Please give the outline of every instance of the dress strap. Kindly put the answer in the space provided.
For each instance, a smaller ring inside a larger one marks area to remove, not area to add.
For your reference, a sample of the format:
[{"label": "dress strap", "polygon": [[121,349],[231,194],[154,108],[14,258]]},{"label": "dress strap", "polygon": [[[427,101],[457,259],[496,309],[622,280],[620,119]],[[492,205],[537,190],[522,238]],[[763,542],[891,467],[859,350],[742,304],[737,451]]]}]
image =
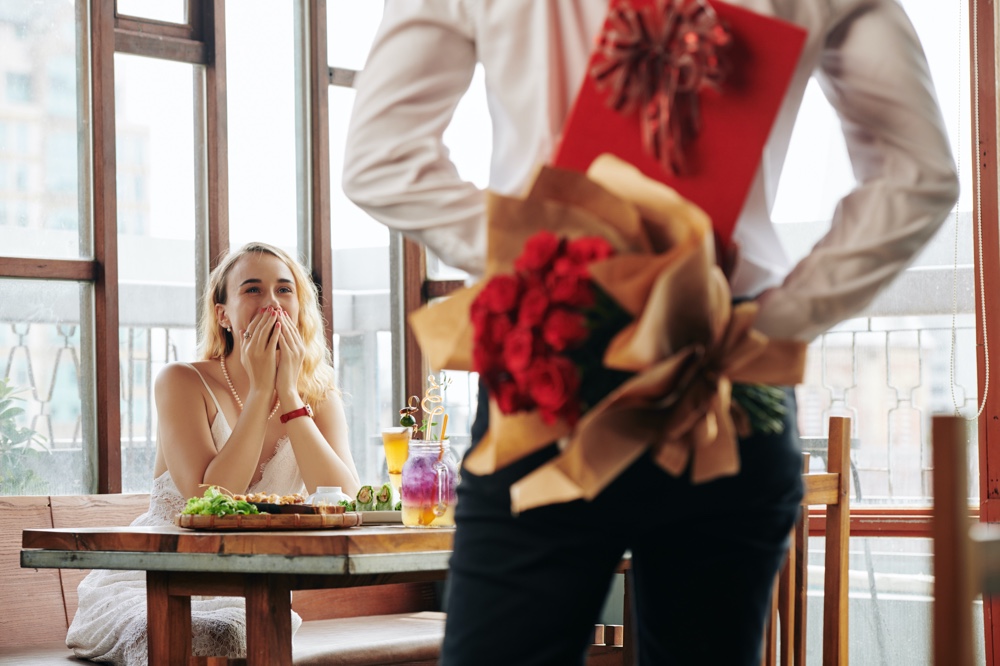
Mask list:
[{"label": "dress strap", "polygon": [[223,413],[220,405],[214,393],[201,373],[195,366],[189,363],[181,363],[184,365],[192,369],[198,376],[208,391],[217,409],[217,413],[221,415]]}]

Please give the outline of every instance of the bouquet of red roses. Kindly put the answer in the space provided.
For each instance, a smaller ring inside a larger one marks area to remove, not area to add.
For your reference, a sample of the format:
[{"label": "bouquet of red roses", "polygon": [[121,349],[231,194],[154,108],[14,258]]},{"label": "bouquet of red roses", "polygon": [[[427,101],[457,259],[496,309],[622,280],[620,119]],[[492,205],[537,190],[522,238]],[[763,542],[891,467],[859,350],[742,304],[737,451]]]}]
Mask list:
[{"label": "bouquet of red roses", "polygon": [[410,323],[433,369],[478,370],[490,391],[490,429],[464,462],[468,471],[487,475],[555,441],[563,441],[561,454],[511,486],[514,511],[580,498],[592,498],[643,453],[651,450],[658,465],[676,476],[688,469],[694,483],[738,472],[737,434],[747,414],[734,406],[735,384],[790,385],[802,380],[805,344],[770,340],[751,328],[757,307],[752,301],[734,305],[726,278],[717,264],[711,223],[701,209],[612,155],[598,157],[587,174],[544,167],[524,200],[489,194],[487,273],[483,281],[410,315]]},{"label": "bouquet of red roses", "polygon": [[537,410],[544,422],[552,424],[561,419],[573,427],[581,414],[628,378],[630,373],[609,369],[602,365],[602,353],[613,336],[628,324],[632,317],[590,279],[588,265],[610,257],[616,252],[605,238],[589,236],[569,240],[544,229],[528,239],[521,254],[514,262],[515,273],[495,276],[487,282],[471,305],[470,314],[474,332],[473,369],[478,372],[502,413]]}]

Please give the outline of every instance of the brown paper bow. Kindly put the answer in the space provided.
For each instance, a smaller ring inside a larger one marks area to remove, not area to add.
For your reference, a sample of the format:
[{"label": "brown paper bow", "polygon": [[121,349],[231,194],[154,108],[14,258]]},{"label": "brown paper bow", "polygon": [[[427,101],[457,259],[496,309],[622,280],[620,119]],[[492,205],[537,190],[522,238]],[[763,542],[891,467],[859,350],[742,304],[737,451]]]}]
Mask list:
[{"label": "brown paper bow", "polygon": [[731,392],[732,382],[792,385],[802,381],[806,344],[794,341],[771,341],[752,328],[757,306],[750,302],[732,306],[728,283],[716,264],[711,224],[703,210],[614,156],[604,155],[595,160],[587,174],[543,168],[525,200],[490,194],[488,209],[488,271],[482,282],[412,314],[409,321],[433,369],[472,370],[472,333],[468,307],[490,276],[510,272],[527,238],[543,228],[570,238],[600,234],[616,247],[615,257],[590,265],[592,279],[635,318],[613,339],[604,356],[605,366],[636,373],[582,416],[575,428],[562,421],[547,425],[536,412],[503,414],[491,400],[489,432],[465,460],[468,471],[487,475],[557,440],[566,443],[559,455],[511,486],[512,508],[516,511],[582,498],[590,500],[649,448],[660,466],[677,476],[690,466],[693,484],[739,472],[739,461]]}]

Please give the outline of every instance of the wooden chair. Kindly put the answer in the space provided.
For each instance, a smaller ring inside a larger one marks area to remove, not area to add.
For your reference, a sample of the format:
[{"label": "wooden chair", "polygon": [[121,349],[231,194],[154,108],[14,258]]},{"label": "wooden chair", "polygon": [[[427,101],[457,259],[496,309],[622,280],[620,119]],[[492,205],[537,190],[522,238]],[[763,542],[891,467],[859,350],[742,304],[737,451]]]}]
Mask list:
[{"label": "wooden chair", "polygon": [[776,581],[770,620],[766,628],[762,663],[766,666],[804,666],[806,662],[806,625],[809,518],[808,507],[814,505],[826,505],[823,640],[823,666],[840,666],[848,664],[848,581],[850,514],[849,496],[850,486],[850,444],[851,420],[844,417],[831,417],[829,423],[827,469],[826,473],[809,473],[809,454],[804,455],[804,494],[801,513],[791,535],[792,543],[785,563]]},{"label": "wooden chair", "polygon": [[980,592],[985,595],[1000,594],[1000,527],[993,525],[971,525],[968,491],[968,423],[962,416],[936,415],[932,420],[933,541],[934,603],[933,617],[934,663],[939,666],[971,666],[977,662],[973,653],[972,610],[974,597]]}]

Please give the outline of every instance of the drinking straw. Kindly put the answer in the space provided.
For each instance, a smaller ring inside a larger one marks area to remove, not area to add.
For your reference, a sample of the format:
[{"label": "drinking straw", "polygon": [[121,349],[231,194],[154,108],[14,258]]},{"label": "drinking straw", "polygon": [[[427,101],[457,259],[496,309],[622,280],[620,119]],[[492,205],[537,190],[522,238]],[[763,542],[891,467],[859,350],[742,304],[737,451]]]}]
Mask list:
[{"label": "drinking straw", "polygon": [[443,458],[444,452],[445,437],[448,421],[448,415],[445,413],[443,416],[442,424],[440,434],[440,442],[438,459],[439,463]]}]

